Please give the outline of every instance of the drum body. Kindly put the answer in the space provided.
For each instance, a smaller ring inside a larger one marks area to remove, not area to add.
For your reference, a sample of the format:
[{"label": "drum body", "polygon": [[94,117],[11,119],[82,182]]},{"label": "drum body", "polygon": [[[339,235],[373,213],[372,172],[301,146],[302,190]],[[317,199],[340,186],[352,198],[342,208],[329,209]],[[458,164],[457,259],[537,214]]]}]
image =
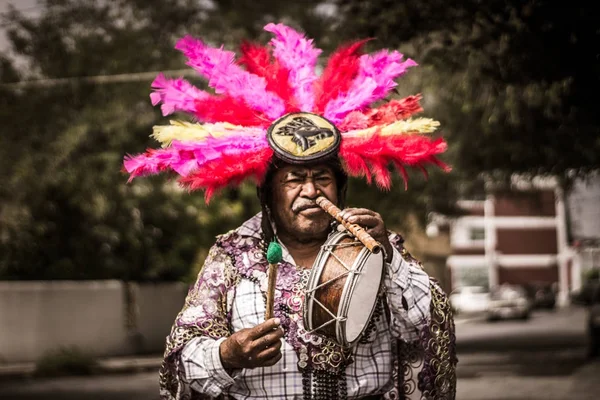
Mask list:
[{"label": "drum body", "polygon": [[304,308],[304,323],[307,331],[322,334],[334,340],[343,346],[350,346],[359,340],[366,328],[375,308],[383,276],[384,266],[383,252],[372,253],[351,235],[345,232],[336,232],[330,236],[322,247],[312,268],[307,285]]}]

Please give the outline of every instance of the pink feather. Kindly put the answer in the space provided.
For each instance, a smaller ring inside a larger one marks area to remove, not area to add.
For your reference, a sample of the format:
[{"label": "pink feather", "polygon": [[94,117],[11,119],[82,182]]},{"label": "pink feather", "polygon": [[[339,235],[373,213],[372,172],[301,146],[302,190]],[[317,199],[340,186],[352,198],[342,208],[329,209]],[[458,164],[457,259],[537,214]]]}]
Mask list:
[{"label": "pink feather", "polygon": [[374,94],[376,100],[383,99],[397,84],[395,80],[406,72],[407,69],[418,64],[410,59],[401,62],[403,55],[396,51],[382,50],[372,55],[368,54],[361,56],[360,62],[361,66],[359,74],[357,78],[357,84],[360,82],[361,76],[373,78],[377,83],[377,88]]},{"label": "pink feather", "polygon": [[230,185],[236,185],[248,178],[253,177],[258,185],[264,178],[274,151],[268,147],[267,148],[235,154],[226,154],[221,158],[205,164],[192,174],[186,177],[180,178],[179,182],[190,190],[205,190],[205,200],[208,204],[213,195],[220,190]]},{"label": "pink feather", "polygon": [[162,102],[161,109],[163,116],[171,114],[174,112],[181,111],[191,113],[195,113],[195,102],[199,100],[204,100],[211,97],[210,94],[197,88],[183,78],[168,79],[161,72],[151,84],[153,91],[150,95],[152,104],[156,105]]},{"label": "pink feather", "polygon": [[209,86],[215,89],[216,94],[227,94],[234,98],[241,98],[256,111],[262,112],[272,119],[278,119],[285,111],[285,105],[282,99],[275,94],[266,90],[266,83],[265,79],[250,73],[234,63],[235,53],[208,46],[201,41],[190,36],[187,36],[177,42],[176,49],[180,50],[190,60],[186,63],[208,79]]},{"label": "pink feather", "polygon": [[325,109],[325,117],[337,124],[351,111],[363,109],[372,103],[383,98],[397,85],[395,81],[398,77],[405,73],[408,68],[417,65],[413,60],[409,59],[401,63],[403,56],[398,51],[389,52],[385,49],[372,55],[366,54],[360,57],[360,66],[358,75],[354,80],[349,90],[328,103]]},{"label": "pink feather", "polygon": [[131,182],[135,177],[156,174],[167,169],[173,156],[172,152],[164,151],[166,149],[148,149],[145,154],[135,156],[127,155],[124,160],[124,168],[130,175],[129,182]]},{"label": "pink feather", "polygon": [[322,114],[327,104],[333,99],[337,98],[340,94],[348,91],[359,70],[360,64],[360,57],[362,54],[362,47],[368,40],[361,40],[341,46],[330,56],[321,76],[315,85],[315,113]]},{"label": "pink feather", "polygon": [[315,71],[317,59],[322,50],[314,47],[312,39],[307,39],[304,35],[285,25],[269,23],[264,28],[265,30],[274,34],[276,36],[270,42],[273,47],[273,54],[281,64],[285,68],[290,71],[289,78],[289,82],[294,91],[294,96],[301,111],[312,111],[315,103],[313,85],[317,78]]},{"label": "pink feather", "polygon": [[326,107],[324,113],[325,117],[335,124],[339,123],[348,113],[355,110],[359,110],[376,99],[375,98],[374,93],[377,88],[377,84],[375,80],[371,78],[365,78],[361,80],[361,84],[357,85],[355,79],[349,91],[340,95],[335,99],[329,102]]},{"label": "pink feather", "polygon": [[152,149],[141,155],[126,157],[124,163],[125,170],[130,173],[130,180],[138,176],[156,174],[169,169],[184,177],[189,175],[207,163],[219,160],[227,156],[236,156],[269,148],[264,129],[242,129],[228,136],[219,138],[209,137],[204,141],[192,142],[183,142],[173,141],[170,147],[156,150]]},{"label": "pink feather", "polygon": [[280,62],[276,59],[272,60],[270,48],[249,42],[243,42],[240,48],[242,55],[238,61],[243,66],[250,72],[265,79],[267,83],[266,89],[275,93],[286,103],[286,112],[295,112],[299,111],[294,96],[293,90],[289,82],[289,72],[286,68],[282,67]]}]

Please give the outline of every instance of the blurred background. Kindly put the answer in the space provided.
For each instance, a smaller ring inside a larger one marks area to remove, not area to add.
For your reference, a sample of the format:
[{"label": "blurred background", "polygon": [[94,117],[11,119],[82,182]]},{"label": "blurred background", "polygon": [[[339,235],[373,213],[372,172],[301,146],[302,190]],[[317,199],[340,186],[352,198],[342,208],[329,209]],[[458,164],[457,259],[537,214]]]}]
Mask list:
[{"label": "blurred background", "polygon": [[600,122],[598,117],[600,84],[600,16],[592,3],[576,0],[559,7],[545,0],[404,0],[257,1],[235,0],[0,0],[0,399],[158,399],[156,372],[169,328],[216,235],[232,229],[260,210],[252,185],[224,192],[207,207],[201,193],[189,195],[164,177],[139,179],[129,184],[122,170],[123,156],[155,146],[149,137],[153,125],[168,121],[149,102],[150,84],[159,71],[187,78],[200,87],[206,87],[173,47],[177,39],[188,33],[235,51],[243,37],[266,43],[270,36],[261,29],[267,22],[283,22],[307,33],[324,52],[321,62],[338,45],[352,39],[372,37],[367,49],[394,48],[421,64],[399,80],[396,96],[422,93],[425,115],[439,120],[450,149],[442,159],[454,167],[450,174],[412,172],[407,191],[399,179],[391,192],[378,196],[376,188],[351,180],[348,204],[371,207],[383,215],[388,226],[404,234],[408,248],[449,293],[456,316],[458,351],[458,399],[596,399],[599,392],[600,292]]}]

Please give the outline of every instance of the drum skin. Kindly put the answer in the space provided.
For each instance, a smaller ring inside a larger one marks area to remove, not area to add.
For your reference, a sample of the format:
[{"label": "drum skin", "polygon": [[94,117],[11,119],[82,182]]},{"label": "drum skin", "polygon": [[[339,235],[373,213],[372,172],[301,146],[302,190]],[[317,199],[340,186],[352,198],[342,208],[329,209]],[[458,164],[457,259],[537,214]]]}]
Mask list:
[{"label": "drum skin", "polygon": [[[376,304],[376,298],[382,278],[383,268],[375,269],[371,272],[380,275],[369,280],[377,283],[367,288],[367,292],[371,292],[372,304],[359,303],[365,308],[365,321],[343,321],[349,312],[348,308],[352,302],[352,296],[357,287],[360,275],[347,274],[348,270],[336,259],[337,256],[347,267],[358,272],[367,273],[363,267],[374,260],[380,260],[383,266],[383,254],[371,254],[363,245],[348,234],[339,232],[334,234],[327,240],[315,262],[309,280],[305,299],[304,320],[307,329],[326,336],[334,340],[343,346],[349,346],[359,339],[371,316]],[[348,340],[346,322],[361,325],[360,334]],[[331,314],[342,318],[342,321],[335,321]],[[316,288],[313,296],[310,292],[312,288]],[[330,255],[329,248],[336,257]],[[329,313],[317,302],[325,306]]]}]

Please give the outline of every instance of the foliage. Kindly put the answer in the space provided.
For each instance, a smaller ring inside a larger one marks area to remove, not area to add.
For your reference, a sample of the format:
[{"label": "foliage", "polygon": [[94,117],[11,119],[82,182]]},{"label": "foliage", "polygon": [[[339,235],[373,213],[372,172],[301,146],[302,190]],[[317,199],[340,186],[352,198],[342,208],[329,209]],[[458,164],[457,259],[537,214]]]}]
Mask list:
[{"label": "foliage", "polygon": [[584,282],[596,281],[600,280],[600,268],[593,268],[586,271],[583,278]]},{"label": "foliage", "polygon": [[[424,217],[431,211],[452,212],[457,195],[481,195],[481,172],[497,177],[520,173],[568,176],[598,168],[600,153],[597,116],[599,72],[597,14],[580,0],[565,8],[555,8],[545,0],[465,0],[451,5],[440,0],[395,2],[388,0],[338,0],[294,2],[158,0],[44,0],[40,16],[32,17],[11,10],[4,18],[16,60],[0,55],[0,82],[34,79],[124,74],[181,69],[185,62],[173,48],[176,39],[188,33],[233,48],[244,36],[266,42],[270,36],[261,30],[266,22],[282,21],[305,31],[325,50],[324,57],[341,42],[359,37],[374,37],[369,49],[395,47],[422,64],[400,80],[397,96],[423,92],[425,115],[440,120],[451,149],[443,159],[455,168],[450,175],[432,171],[428,181],[412,172],[407,192],[399,178],[385,196],[360,181],[350,181],[348,205],[371,207],[384,215],[389,226],[399,229],[409,213]],[[129,184],[121,170],[123,155],[155,146],[148,137],[152,125],[167,122],[148,100],[150,79],[133,77],[125,82],[102,84],[71,80],[64,84],[16,88],[0,86],[0,116],[2,120],[0,154],[0,279],[90,279],[163,280],[192,279],[215,235],[229,230],[259,210],[252,185],[226,192],[207,207],[200,194],[189,195],[162,177],[141,179]]]},{"label": "foliage", "polygon": [[[173,47],[176,40],[186,34],[198,35],[214,43],[239,44],[242,37],[268,39],[262,29],[267,22],[282,21],[311,30],[313,34],[324,27],[315,8],[317,1],[292,4],[277,1],[267,5],[249,1],[131,0],[102,1],[88,0],[40,0],[41,15],[24,14],[12,9],[3,18],[16,59],[0,58],[0,82],[36,79],[70,78],[66,83],[19,87],[0,87],[0,115],[3,121],[0,150],[0,273],[0,279],[68,279],[191,280],[217,234],[224,233],[258,211],[255,189],[250,185],[223,193],[217,201],[205,206],[201,193],[190,195],[163,177],[141,179],[129,184],[121,170],[125,153],[136,153],[154,145],[149,138],[152,125],[166,122],[158,110],[151,107],[148,96],[151,78],[137,78],[131,74],[184,68],[185,61]],[[124,74],[132,78],[116,83],[103,84],[71,78]]]},{"label": "foliage", "polygon": [[561,9],[546,0],[466,0],[451,4],[439,0],[394,2],[389,0],[359,1],[335,1],[342,17],[334,32],[347,38],[359,36],[374,37],[373,45],[398,47],[422,65],[402,83],[400,90],[424,92],[426,110],[440,120],[450,143],[455,149],[451,162],[468,178],[483,172],[498,178],[515,173],[566,176],[598,169],[600,162],[600,139],[597,113],[600,76],[600,60],[597,56],[600,16],[589,2],[576,1]]},{"label": "foliage", "polygon": [[[158,110],[152,109],[148,100],[149,82],[130,81],[117,84],[97,85],[74,81],[67,85],[1,90],[3,126],[0,160],[2,186],[0,190],[0,276],[4,279],[71,279],[114,278],[138,280],[178,279],[186,275],[199,248],[208,246],[216,234],[233,227],[257,208],[247,204],[253,196],[243,192],[231,193],[220,205],[204,206],[202,196],[190,196],[161,179],[147,179],[127,185],[126,175],[121,172],[123,154],[130,152],[138,152],[150,145],[151,126],[160,120]],[[9,32],[14,49],[30,67],[22,78],[42,77],[49,78],[87,76],[151,71],[181,68],[183,62],[172,48],[175,36],[183,35],[186,25],[195,26],[206,17],[205,10],[192,4],[176,1],[150,3],[129,1],[99,3],[88,1],[47,1],[43,14],[35,21],[13,11],[8,17],[15,22]],[[13,81],[16,74],[10,63],[4,62],[1,75],[4,81]]]}]

